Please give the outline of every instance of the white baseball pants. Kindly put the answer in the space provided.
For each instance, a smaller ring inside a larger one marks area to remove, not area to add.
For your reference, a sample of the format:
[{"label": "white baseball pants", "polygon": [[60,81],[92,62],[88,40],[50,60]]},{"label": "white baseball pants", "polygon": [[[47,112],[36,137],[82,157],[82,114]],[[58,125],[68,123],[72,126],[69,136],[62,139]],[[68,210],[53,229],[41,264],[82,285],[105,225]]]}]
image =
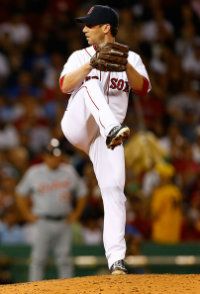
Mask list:
[{"label": "white baseball pants", "polygon": [[62,129],[65,136],[74,146],[86,152],[89,156],[93,164],[94,171],[100,188],[104,206],[104,223],[103,238],[106,256],[107,257],[109,269],[115,261],[125,258],[126,248],[125,237],[124,239],[125,231],[126,215],[125,204],[126,198],[124,194],[125,176],[125,168],[124,151],[123,146],[119,146],[112,150],[108,149],[105,142],[107,135],[112,128],[120,124],[116,119],[114,115],[110,109],[102,90],[101,85],[98,80],[87,80],[77,92],[69,104],[61,122]]}]

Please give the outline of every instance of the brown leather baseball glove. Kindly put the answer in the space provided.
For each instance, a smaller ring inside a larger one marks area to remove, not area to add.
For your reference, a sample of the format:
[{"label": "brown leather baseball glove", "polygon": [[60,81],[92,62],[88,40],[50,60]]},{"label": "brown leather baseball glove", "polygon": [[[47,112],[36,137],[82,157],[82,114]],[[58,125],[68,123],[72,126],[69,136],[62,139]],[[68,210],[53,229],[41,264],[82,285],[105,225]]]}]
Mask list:
[{"label": "brown leather baseball glove", "polygon": [[126,69],[127,60],[129,48],[128,46],[117,42],[113,42],[115,43],[108,43],[98,49],[94,56],[91,58],[90,63],[92,67],[97,69],[101,71],[114,71],[118,72],[125,71]]}]

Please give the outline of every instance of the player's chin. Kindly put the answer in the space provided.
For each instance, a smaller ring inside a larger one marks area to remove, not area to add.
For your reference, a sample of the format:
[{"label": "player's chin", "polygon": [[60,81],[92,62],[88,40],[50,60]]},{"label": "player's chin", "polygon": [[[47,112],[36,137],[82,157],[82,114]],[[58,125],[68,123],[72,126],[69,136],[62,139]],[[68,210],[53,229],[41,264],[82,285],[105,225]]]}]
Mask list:
[{"label": "player's chin", "polygon": [[88,44],[91,45],[92,45],[92,43],[90,39],[87,39]]},{"label": "player's chin", "polygon": [[89,45],[94,45],[94,43],[91,38],[86,38]]}]

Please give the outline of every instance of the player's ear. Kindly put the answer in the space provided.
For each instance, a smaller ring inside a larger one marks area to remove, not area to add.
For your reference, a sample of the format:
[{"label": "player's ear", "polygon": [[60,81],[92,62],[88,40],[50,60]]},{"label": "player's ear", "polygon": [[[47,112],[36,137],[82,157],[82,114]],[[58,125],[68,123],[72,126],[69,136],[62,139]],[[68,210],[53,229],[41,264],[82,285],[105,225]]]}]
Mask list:
[{"label": "player's ear", "polygon": [[102,26],[104,33],[108,33],[111,29],[111,28],[110,24],[103,24]]}]

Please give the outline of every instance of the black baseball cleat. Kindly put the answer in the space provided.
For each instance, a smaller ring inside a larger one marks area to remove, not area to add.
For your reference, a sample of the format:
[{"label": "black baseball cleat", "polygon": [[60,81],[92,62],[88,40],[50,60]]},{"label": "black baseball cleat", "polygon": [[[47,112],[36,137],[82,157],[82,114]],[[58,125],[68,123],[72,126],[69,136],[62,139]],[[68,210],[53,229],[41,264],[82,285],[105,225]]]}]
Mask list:
[{"label": "black baseball cleat", "polygon": [[110,131],[107,137],[106,142],[107,147],[113,150],[115,147],[122,144],[129,138],[130,134],[130,129],[126,126],[116,126]]},{"label": "black baseball cleat", "polygon": [[110,269],[110,273],[113,275],[121,275],[128,274],[128,270],[127,270],[125,265],[124,260],[119,260],[115,262],[114,262]]}]

